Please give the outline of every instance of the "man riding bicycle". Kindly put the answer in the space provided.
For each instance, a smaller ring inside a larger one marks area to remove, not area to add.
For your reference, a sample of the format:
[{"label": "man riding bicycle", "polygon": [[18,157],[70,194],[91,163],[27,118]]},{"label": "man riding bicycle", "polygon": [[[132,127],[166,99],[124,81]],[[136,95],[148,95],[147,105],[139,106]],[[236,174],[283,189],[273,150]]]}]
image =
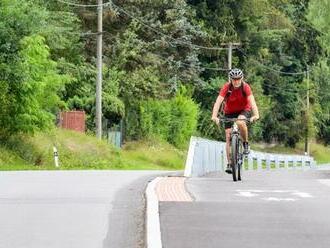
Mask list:
[{"label": "man riding bicycle", "polygon": [[[248,120],[252,123],[259,119],[259,112],[253,95],[250,87],[243,79],[243,72],[238,68],[230,70],[229,75],[230,81],[224,84],[220,91],[213,108],[212,116],[212,120],[219,126],[220,120],[218,117],[219,110],[221,105],[225,103],[223,111],[226,118],[233,118],[244,119]],[[243,154],[248,155],[250,150],[248,142],[248,130],[247,126],[246,121],[242,120],[235,121],[240,129],[240,133],[243,141]],[[227,174],[232,172],[231,168],[230,151],[230,135],[232,123],[228,122],[225,122],[226,146],[226,150],[228,164],[226,170]],[[251,109],[253,114],[251,118]]]}]

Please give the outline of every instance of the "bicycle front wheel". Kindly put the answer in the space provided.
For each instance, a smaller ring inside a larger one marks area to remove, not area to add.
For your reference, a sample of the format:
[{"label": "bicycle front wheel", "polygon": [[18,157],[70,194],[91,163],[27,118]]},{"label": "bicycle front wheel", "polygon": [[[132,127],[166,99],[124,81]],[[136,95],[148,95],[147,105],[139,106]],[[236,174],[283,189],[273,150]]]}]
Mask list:
[{"label": "bicycle front wheel", "polygon": [[239,144],[239,139],[238,135],[233,135],[231,139],[231,163],[232,169],[233,181],[237,181],[238,171],[239,164],[238,163],[238,156],[239,150],[238,152]]},{"label": "bicycle front wheel", "polygon": [[239,139],[238,150],[237,148],[238,152],[238,167],[237,165],[238,169],[238,181],[241,181],[242,170],[243,162],[242,150],[240,149],[242,149],[241,145],[241,141]]}]

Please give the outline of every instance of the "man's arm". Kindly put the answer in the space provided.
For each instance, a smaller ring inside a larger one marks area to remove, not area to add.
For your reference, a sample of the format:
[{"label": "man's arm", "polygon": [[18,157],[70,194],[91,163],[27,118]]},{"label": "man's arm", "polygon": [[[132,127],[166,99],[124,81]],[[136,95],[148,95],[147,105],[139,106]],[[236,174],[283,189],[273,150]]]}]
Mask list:
[{"label": "man's arm", "polygon": [[219,122],[218,114],[221,104],[223,101],[224,99],[225,98],[219,95],[216,100],[215,104],[214,104],[212,113],[212,117],[211,119],[217,123],[215,124],[219,124],[220,120]]},{"label": "man's arm", "polygon": [[248,99],[250,103],[252,108],[252,112],[253,114],[251,118],[250,119],[251,122],[255,122],[254,121],[259,119],[259,113],[258,108],[256,104],[254,96],[251,94],[248,98]]}]

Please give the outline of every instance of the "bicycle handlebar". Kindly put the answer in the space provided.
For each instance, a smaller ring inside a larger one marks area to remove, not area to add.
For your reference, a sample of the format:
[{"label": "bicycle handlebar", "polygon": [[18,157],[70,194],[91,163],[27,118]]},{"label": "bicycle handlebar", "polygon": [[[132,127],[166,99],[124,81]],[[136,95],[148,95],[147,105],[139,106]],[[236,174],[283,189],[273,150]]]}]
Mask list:
[{"label": "bicycle handlebar", "polygon": [[221,122],[231,122],[240,121],[244,121],[248,123],[250,123],[250,120],[249,119],[237,118],[230,118],[222,116],[220,116],[219,119]]}]

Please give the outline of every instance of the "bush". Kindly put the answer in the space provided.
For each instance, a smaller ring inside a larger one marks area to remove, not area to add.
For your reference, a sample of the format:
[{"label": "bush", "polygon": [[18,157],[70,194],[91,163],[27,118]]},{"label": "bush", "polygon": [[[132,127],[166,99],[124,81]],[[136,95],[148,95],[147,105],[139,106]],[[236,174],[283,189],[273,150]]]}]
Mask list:
[{"label": "bush", "polygon": [[171,122],[169,128],[170,130],[168,138],[169,142],[179,147],[183,145],[188,141],[190,137],[196,130],[199,110],[198,105],[194,103],[192,99],[180,94],[171,101],[172,109],[172,115]]},{"label": "bush", "polygon": [[137,138],[158,137],[173,144],[178,147],[184,146],[188,141],[191,135],[196,131],[199,108],[197,104],[189,97],[185,96],[184,92],[178,94],[175,98],[168,100],[149,100],[141,102],[140,103],[138,111],[138,117],[133,121],[140,120],[134,125],[126,125],[136,130],[129,130],[129,134],[139,134]]},{"label": "bush", "polygon": [[171,115],[172,110],[171,101],[169,100],[155,101],[157,100],[148,100],[150,101],[143,102],[140,106],[140,117],[141,115],[140,122],[142,135],[143,137],[154,136],[158,137],[166,141],[170,135],[169,131],[169,127],[172,121],[172,113]]}]

